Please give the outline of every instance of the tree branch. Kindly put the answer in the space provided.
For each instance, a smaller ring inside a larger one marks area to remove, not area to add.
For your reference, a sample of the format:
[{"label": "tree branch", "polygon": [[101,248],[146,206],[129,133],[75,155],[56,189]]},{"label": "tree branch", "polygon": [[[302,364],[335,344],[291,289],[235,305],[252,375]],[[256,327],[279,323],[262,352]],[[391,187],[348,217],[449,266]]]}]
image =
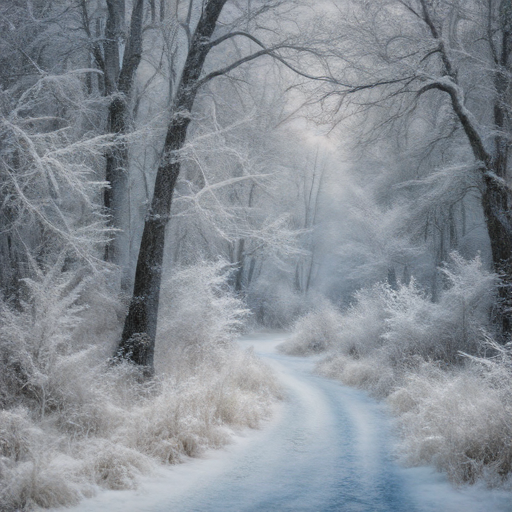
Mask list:
[{"label": "tree branch", "polygon": [[445,79],[433,81],[427,84],[418,91],[417,97],[428,91],[436,89],[446,93],[450,96],[453,109],[459,120],[469,141],[471,148],[476,159],[484,164],[488,168],[492,158],[486,150],[482,139],[476,128],[471,120],[471,113],[466,109],[460,89],[456,83],[446,77]]},{"label": "tree branch", "polygon": [[264,44],[255,37],[247,32],[239,31],[230,32],[207,44],[208,48],[210,49],[220,44],[225,41],[230,39],[234,37],[240,36],[245,37],[251,40],[261,47],[265,48]]}]

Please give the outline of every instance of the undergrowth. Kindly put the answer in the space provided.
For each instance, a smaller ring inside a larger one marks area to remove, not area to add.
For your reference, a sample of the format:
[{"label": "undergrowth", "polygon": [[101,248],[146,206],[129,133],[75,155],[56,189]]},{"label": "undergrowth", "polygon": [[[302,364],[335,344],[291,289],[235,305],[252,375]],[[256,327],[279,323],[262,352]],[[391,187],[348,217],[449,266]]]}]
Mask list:
[{"label": "undergrowth", "polygon": [[447,474],[452,482],[459,485],[483,480],[490,486],[511,485],[512,460],[512,345],[502,346],[493,341],[490,335],[489,314],[495,291],[496,277],[484,269],[479,258],[469,261],[453,253],[451,264],[443,268],[445,288],[438,302],[434,303],[414,280],[395,289],[383,284],[359,291],[352,306],[342,312],[329,305],[312,312],[296,323],[294,335],[281,349],[289,354],[306,354],[322,350],[326,356],[317,364],[317,371],[327,377],[337,379],[348,385],[360,388],[387,402],[396,419],[401,436],[400,455],[406,463],[412,465],[431,464]]},{"label": "undergrowth", "polygon": [[[233,342],[243,323],[246,312],[241,302],[227,292],[222,264],[202,264],[176,271],[172,279],[173,295],[162,297],[162,325],[157,342],[157,376],[149,382],[139,378],[138,369],[127,363],[112,366],[108,363],[118,331],[113,328],[122,311],[109,292],[104,276],[84,276],[63,268],[63,261],[58,261],[51,269],[36,272],[32,280],[26,280],[26,302],[17,310],[2,304],[0,308],[0,390],[0,510],[6,511],[71,505],[101,489],[128,489],[136,487],[139,477],[152,472],[158,464],[176,463],[229,442],[231,430],[246,427],[256,428],[270,413],[272,404],[280,395],[280,389],[270,370],[250,352],[241,352]],[[102,333],[92,325],[103,327]]]}]

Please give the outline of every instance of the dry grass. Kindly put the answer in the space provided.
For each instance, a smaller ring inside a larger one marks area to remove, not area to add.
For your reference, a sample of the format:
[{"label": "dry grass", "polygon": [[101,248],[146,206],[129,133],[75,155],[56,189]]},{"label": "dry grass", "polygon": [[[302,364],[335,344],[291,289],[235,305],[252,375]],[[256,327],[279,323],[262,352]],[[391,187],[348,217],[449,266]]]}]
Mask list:
[{"label": "dry grass", "polygon": [[[91,309],[97,305],[96,318],[105,325],[116,322],[116,318],[106,319],[101,315],[116,314],[116,307],[101,308],[105,301],[97,297],[97,285],[92,288],[97,300],[89,300],[87,310],[77,303],[87,301],[86,293],[65,292],[70,276],[62,276],[62,291],[56,290],[60,284],[48,281],[54,304],[49,308],[45,298],[50,291],[41,288],[26,311],[17,313],[4,307],[0,335],[4,372],[0,374],[9,391],[4,396],[4,408],[0,413],[0,510],[6,511],[71,505],[101,489],[128,489],[136,487],[140,476],[151,473],[158,464],[177,463],[187,456],[199,456],[205,449],[219,447],[228,442],[234,429],[257,428],[262,420],[270,415],[273,403],[281,396],[280,388],[271,371],[251,352],[242,352],[233,341],[243,324],[245,312],[240,301],[226,292],[220,265],[202,265],[175,275],[172,308],[165,296],[162,310],[163,318],[157,346],[158,373],[150,383],[138,378],[138,370],[127,363],[109,367],[107,356],[113,343],[108,338],[91,340],[86,324],[94,315]],[[37,329],[29,329],[34,317],[34,308],[42,308]]]},{"label": "dry grass", "polygon": [[[445,290],[438,303],[432,303],[414,282],[395,291],[386,286],[377,286],[360,292],[354,305],[343,313],[337,312],[337,327],[323,345],[329,353],[316,368],[322,375],[339,380],[345,384],[366,390],[378,398],[386,400],[397,421],[401,438],[400,452],[405,463],[412,465],[431,464],[448,475],[454,484],[473,483],[481,479],[491,486],[511,484],[512,460],[512,348],[498,345],[485,333],[488,323],[488,310],[493,294],[494,277],[483,269],[478,258],[468,262],[454,254],[452,267],[444,269],[449,287]],[[288,353],[308,353],[303,348],[325,327],[324,314],[316,311],[295,325],[297,329],[291,343],[296,345],[287,348]],[[486,354],[485,358],[467,354]],[[326,314],[333,315],[331,307]]]}]

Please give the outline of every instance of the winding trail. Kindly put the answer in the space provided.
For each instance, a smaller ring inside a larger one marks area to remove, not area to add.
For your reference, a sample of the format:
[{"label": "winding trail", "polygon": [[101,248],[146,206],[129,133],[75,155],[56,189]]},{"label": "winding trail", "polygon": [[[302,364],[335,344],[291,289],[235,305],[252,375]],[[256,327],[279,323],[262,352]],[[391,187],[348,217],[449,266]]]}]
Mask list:
[{"label": "winding trail", "polygon": [[248,336],[239,341],[243,348],[253,346],[256,352],[274,367],[287,392],[287,399],[277,407],[275,417],[260,430],[237,437],[235,442],[224,450],[209,452],[205,457],[163,470],[158,478],[146,479],[138,491],[106,492],[72,509],[78,512],[270,512],[276,511],[293,512],[512,512],[511,493],[475,488],[453,489],[443,477],[430,468],[402,468],[395,463],[392,456],[393,440],[384,408],[365,394],[312,374],[314,360],[286,356],[276,353],[275,348],[286,335],[273,333]]}]

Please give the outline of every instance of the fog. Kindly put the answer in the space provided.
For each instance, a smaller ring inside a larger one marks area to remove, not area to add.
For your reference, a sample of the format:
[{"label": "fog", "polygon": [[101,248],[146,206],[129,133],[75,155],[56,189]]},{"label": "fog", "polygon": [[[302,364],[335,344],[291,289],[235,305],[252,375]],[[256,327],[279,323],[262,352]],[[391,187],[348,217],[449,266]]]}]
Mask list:
[{"label": "fog", "polygon": [[[378,410],[390,436],[349,437],[349,447],[380,445],[387,455],[379,471],[392,466],[401,476],[402,466],[436,469],[451,485],[510,489],[512,405],[510,401],[512,238],[509,149],[510,131],[511,10],[508,1],[351,0],[314,2],[307,0],[59,0],[5,1],[0,12],[0,509],[19,510],[73,505],[104,490],[134,489],[163,466],[184,462],[225,445],[245,429],[267,425],[258,437],[273,436],[268,446],[280,446],[291,423],[278,415],[287,408],[287,377],[235,342],[244,333],[276,328],[291,335],[281,349],[289,362],[316,374],[304,378],[328,387],[330,396],[351,396],[348,385],[369,415]],[[352,426],[339,423],[330,432],[334,452],[320,439],[306,458],[317,468],[341,449]],[[333,503],[327,487],[301,494],[310,510]],[[347,463],[356,471],[364,455],[323,468],[326,480],[338,481]],[[290,488],[281,510],[297,502],[299,490]],[[374,495],[371,507],[386,506],[384,494]],[[307,400],[308,389],[294,387],[297,400]]]}]

